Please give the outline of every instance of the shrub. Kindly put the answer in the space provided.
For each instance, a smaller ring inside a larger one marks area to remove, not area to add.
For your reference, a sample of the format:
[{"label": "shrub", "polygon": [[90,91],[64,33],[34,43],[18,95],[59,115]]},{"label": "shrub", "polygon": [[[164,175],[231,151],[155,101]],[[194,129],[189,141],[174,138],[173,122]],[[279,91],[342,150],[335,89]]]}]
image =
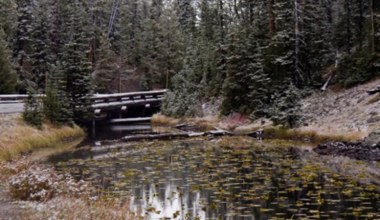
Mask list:
[{"label": "shrub", "polygon": [[31,125],[36,127],[38,128],[42,128],[43,116],[43,106],[40,100],[36,97],[37,93],[33,88],[29,88],[27,100],[26,100],[24,108],[23,117],[24,121]]},{"label": "shrub", "polygon": [[13,198],[23,200],[42,201],[46,201],[52,198],[56,195],[68,195],[77,197],[82,195],[85,193],[88,195],[96,191],[87,183],[83,181],[75,181],[72,176],[66,175],[58,175],[54,168],[48,167],[42,167],[42,165],[34,165],[29,168],[12,177],[9,181],[9,189],[10,193]]}]

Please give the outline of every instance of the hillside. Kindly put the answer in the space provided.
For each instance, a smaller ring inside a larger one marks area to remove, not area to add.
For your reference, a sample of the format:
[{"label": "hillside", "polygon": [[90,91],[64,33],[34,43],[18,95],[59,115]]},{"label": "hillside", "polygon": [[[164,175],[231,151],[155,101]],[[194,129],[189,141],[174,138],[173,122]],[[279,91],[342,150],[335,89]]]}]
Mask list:
[{"label": "hillside", "polygon": [[365,136],[376,128],[380,127],[380,94],[368,95],[366,91],[380,85],[380,79],[377,79],[365,84],[353,88],[337,91],[329,90],[325,92],[317,92],[302,101],[301,113],[304,125],[303,128],[316,130],[322,133],[337,133],[339,134],[357,132]]}]

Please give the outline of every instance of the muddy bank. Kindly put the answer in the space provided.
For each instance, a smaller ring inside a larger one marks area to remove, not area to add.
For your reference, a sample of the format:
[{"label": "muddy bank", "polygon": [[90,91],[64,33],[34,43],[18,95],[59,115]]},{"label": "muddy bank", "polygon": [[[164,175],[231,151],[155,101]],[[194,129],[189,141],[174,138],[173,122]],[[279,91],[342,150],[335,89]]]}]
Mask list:
[{"label": "muddy bank", "polygon": [[349,158],[358,160],[373,161],[380,161],[380,146],[371,146],[367,145],[363,142],[359,141],[355,142],[329,142],[321,144],[318,145],[314,150],[314,151],[320,155],[343,156],[349,157]]}]

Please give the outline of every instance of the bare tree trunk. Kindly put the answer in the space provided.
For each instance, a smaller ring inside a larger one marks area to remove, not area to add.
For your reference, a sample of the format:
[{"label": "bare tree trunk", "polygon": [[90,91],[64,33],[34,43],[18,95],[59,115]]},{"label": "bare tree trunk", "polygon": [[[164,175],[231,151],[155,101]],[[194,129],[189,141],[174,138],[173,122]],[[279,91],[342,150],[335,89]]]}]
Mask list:
[{"label": "bare tree trunk", "polygon": [[347,54],[350,54],[350,52],[352,45],[352,38],[351,21],[351,9],[349,0],[346,0],[344,5],[346,12],[347,13],[345,18],[346,20],[346,38],[347,36],[346,43],[346,50]]},{"label": "bare tree trunk", "polygon": [[304,80],[302,66],[300,55],[301,46],[302,42],[301,30],[302,14],[302,6],[299,1],[301,0],[294,0],[294,6],[295,6],[294,10],[295,16],[294,15],[295,21],[295,65],[296,79],[296,83],[298,87],[302,84]]},{"label": "bare tree trunk", "polygon": [[374,0],[369,0],[369,5],[370,19],[370,23],[369,40],[369,47],[371,54],[374,54],[375,52],[375,32],[374,15]]},{"label": "bare tree trunk", "polygon": [[220,61],[219,66],[221,66],[221,79],[223,79],[226,75],[226,61],[227,63],[226,56],[225,46],[226,40],[226,27],[224,13],[224,5],[223,0],[219,0],[219,6],[220,32],[220,40],[219,49],[221,54],[220,55]]},{"label": "bare tree trunk", "polygon": [[233,7],[234,5],[234,10],[237,18],[240,20],[240,14],[237,7],[237,2],[238,1],[234,0],[234,3]]},{"label": "bare tree trunk", "polygon": [[273,8],[274,0],[267,0],[267,8],[269,16],[269,38],[272,38],[274,34],[275,30],[275,16],[273,12]]}]

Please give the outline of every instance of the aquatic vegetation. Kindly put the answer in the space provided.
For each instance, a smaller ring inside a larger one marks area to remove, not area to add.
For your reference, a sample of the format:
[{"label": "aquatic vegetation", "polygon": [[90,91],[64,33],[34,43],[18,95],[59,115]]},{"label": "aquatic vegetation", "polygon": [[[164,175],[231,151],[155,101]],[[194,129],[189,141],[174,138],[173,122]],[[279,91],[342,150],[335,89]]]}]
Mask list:
[{"label": "aquatic vegetation", "polygon": [[312,157],[303,159],[301,151],[285,145],[276,146],[272,144],[256,142],[252,139],[239,137],[225,137],[209,141],[201,139],[149,142],[137,142],[119,150],[124,153],[110,151],[104,152],[108,156],[94,160],[92,155],[79,159],[56,162],[55,166],[62,172],[69,172],[78,178],[84,178],[101,188],[111,196],[118,198],[130,198],[130,209],[147,219],[267,219],[325,218],[334,219],[338,218],[353,219],[358,217],[375,218],[380,218],[379,194],[374,187],[361,185],[345,177],[332,172],[320,163],[315,162]]}]

